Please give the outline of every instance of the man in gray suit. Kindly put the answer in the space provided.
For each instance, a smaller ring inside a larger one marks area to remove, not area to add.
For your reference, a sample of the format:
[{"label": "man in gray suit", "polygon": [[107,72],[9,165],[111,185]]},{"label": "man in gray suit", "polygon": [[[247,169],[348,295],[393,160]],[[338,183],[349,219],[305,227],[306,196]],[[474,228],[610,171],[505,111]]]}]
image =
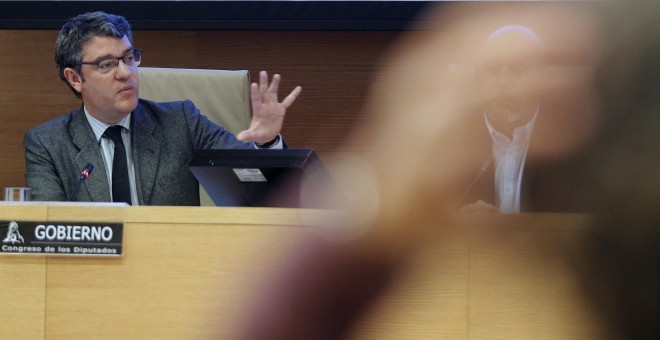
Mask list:
[{"label": "man in gray suit", "polygon": [[[259,84],[251,84],[253,116],[249,129],[234,135],[208,120],[190,101],[159,103],[139,99],[139,76],[137,67],[141,60],[141,51],[134,47],[130,26],[124,17],[98,12],[81,14],[69,20],[62,28],[56,42],[55,57],[60,77],[82,102],[82,107],[37,127],[25,135],[24,144],[27,170],[26,179],[35,200],[46,201],[63,201],[68,200],[102,202],[117,201],[137,205],[199,205],[198,183],[187,167],[197,150],[215,148],[283,148],[283,142],[280,133],[286,111],[302,90],[297,86],[281,103],[276,99],[281,76],[275,75],[270,83],[266,72],[260,72]],[[80,172],[89,162],[96,165],[94,173],[73,196]],[[122,176],[116,175],[113,165],[124,163]],[[120,184],[125,185],[125,190],[116,190]]]}]

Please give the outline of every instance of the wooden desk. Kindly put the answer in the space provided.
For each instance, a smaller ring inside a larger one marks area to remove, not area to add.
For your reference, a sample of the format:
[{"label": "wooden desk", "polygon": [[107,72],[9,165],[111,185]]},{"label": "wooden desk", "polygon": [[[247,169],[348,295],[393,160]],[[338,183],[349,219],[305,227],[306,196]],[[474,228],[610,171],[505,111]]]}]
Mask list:
[{"label": "wooden desk", "polygon": [[[41,256],[8,256],[0,256],[0,319],[3,320],[0,329],[0,338],[5,339],[40,339],[45,337],[45,316],[44,309],[46,302],[46,258]],[[0,206],[0,221],[13,220],[45,220],[47,216],[47,206],[18,205],[20,206]],[[5,235],[0,235],[0,240],[4,239]]]},{"label": "wooden desk", "polygon": [[[287,209],[188,207],[140,207],[44,205],[0,205],[0,219],[28,220],[111,221],[124,219],[124,256],[118,259],[101,258],[23,256],[0,256],[0,294],[3,325],[0,329],[0,338],[56,339],[180,339],[213,338],[236,326],[237,319],[252,293],[283,265],[282,257],[293,249],[306,231],[305,220],[327,212]],[[566,266],[566,250],[576,246],[574,241],[588,218],[583,215],[552,215],[484,216],[475,215],[462,219],[453,233],[439,233],[422,245],[406,273],[356,326],[353,339],[521,338],[595,338],[597,333],[581,301],[579,291]],[[492,229],[494,219],[501,223]]]},{"label": "wooden desk", "polygon": [[407,274],[402,277],[357,328],[357,339],[594,339],[601,338],[571,271],[569,253],[576,250],[578,237],[584,230],[590,216],[575,214],[532,214],[510,215],[462,215],[456,226],[449,227],[420,246]]}]

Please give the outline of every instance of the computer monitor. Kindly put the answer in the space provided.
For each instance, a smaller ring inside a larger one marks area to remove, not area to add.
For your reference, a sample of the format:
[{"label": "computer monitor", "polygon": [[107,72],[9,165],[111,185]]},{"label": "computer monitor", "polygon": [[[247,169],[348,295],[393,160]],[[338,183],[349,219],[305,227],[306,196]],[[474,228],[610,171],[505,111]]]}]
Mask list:
[{"label": "computer monitor", "polygon": [[[332,208],[329,202],[336,202],[338,193],[330,175],[313,149],[303,149],[290,148],[286,149],[211,149],[198,152],[188,167],[217,206],[293,207],[316,208]],[[325,190],[321,195],[304,195],[301,191],[304,182],[307,191]]]}]

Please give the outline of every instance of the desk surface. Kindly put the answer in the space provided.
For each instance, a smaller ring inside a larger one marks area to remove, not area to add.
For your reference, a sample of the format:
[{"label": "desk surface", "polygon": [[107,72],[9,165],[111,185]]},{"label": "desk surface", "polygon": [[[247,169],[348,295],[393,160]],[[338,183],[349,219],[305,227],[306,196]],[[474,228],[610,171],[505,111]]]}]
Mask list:
[{"label": "desk surface", "polygon": [[[118,259],[27,256],[0,256],[0,297],[4,302],[0,337],[59,338],[131,338],[186,339],[215,337],[237,326],[245,307],[273,273],[283,269],[285,260],[304,238],[308,219],[322,219],[331,212],[274,208],[148,207],[36,205],[0,205],[0,220],[14,219],[89,220],[123,219],[125,223],[124,256]],[[367,316],[356,325],[353,339],[517,338],[597,338],[597,331],[581,300],[581,295],[567,265],[566,252],[576,246],[574,241],[589,217],[584,215],[472,216],[460,219],[457,233],[439,233],[419,246],[409,269],[371,309]],[[500,219],[499,229],[488,229],[486,225],[494,219]]]}]

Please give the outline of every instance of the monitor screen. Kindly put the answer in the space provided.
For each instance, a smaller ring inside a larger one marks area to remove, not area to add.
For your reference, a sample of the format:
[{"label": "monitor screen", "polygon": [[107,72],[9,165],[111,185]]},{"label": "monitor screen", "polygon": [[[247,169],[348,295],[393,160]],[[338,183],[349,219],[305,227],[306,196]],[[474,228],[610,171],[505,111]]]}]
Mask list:
[{"label": "monitor screen", "polygon": [[[188,167],[217,206],[297,207],[312,208],[333,208],[326,205],[329,197],[338,195],[334,188],[332,178],[313,149],[302,149],[291,148],[287,149],[211,149],[198,152]],[[304,186],[318,186],[318,190],[326,191],[319,195],[304,195],[300,189]],[[324,199],[315,199],[314,196]]]}]

